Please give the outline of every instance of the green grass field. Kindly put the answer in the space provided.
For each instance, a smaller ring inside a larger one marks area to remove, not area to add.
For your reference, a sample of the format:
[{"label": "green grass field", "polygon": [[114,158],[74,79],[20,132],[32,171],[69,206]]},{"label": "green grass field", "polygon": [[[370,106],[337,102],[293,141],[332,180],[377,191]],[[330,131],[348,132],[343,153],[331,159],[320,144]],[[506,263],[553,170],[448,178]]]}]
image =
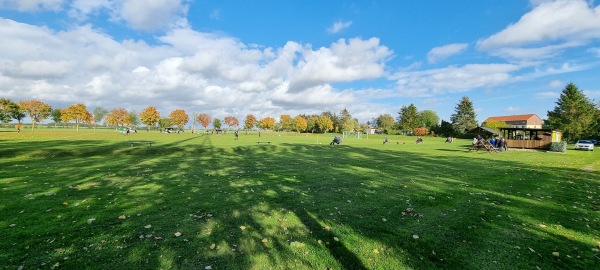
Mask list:
[{"label": "green grass field", "polygon": [[[237,141],[233,135],[164,134],[144,131],[126,136],[110,130],[69,130],[42,128],[35,131],[25,130],[18,134],[11,129],[0,130],[0,269],[412,269],[595,269],[600,263],[600,151],[587,152],[568,150],[566,154],[512,149],[505,153],[467,152],[469,139],[446,145],[443,138],[424,137],[424,144],[414,145],[415,137],[389,136],[390,144],[382,145],[383,135],[345,139],[341,145],[329,146],[332,136],[325,134],[261,133],[241,134]],[[132,147],[128,141],[154,141],[154,145],[136,144]]]}]

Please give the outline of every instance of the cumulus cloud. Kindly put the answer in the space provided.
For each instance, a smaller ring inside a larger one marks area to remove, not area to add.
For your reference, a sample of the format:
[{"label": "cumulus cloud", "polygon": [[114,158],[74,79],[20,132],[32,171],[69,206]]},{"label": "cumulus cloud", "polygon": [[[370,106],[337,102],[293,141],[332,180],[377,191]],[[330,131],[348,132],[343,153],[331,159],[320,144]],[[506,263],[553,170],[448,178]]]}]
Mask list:
[{"label": "cumulus cloud", "polygon": [[75,0],[70,5],[69,15],[81,21],[85,21],[92,15],[97,15],[97,13],[107,13],[113,22],[123,22],[129,27],[135,30],[151,31],[164,30],[188,26],[187,19],[188,5],[180,0]]},{"label": "cumulus cloud", "polygon": [[[501,50],[501,54],[516,57],[522,57],[532,52],[531,48],[543,50],[542,56],[552,56],[554,52],[569,47],[578,46],[600,37],[600,6],[593,7],[585,0],[558,0],[556,1],[534,1],[534,8],[515,23],[496,34],[478,41],[477,45],[480,50],[491,51]],[[555,45],[540,45],[553,41]],[[525,51],[511,53],[511,50],[520,50]]]},{"label": "cumulus cloud", "polygon": [[67,61],[48,61],[43,60],[39,61],[24,61],[15,66],[12,66],[12,68],[6,68],[0,69],[3,73],[17,77],[38,78],[46,78],[61,77],[71,70],[72,64]]},{"label": "cumulus cloud", "polygon": [[[250,46],[232,37],[195,31],[188,28],[176,28],[156,37],[160,44],[153,45],[137,40],[118,41],[88,25],[60,31],[0,18],[0,36],[12,41],[0,43],[0,84],[4,96],[15,100],[40,99],[54,106],[64,106],[82,102],[91,107],[100,106],[111,108],[116,106],[138,111],[149,105],[157,106],[165,115],[173,109],[237,115],[251,113],[262,116],[270,115],[276,116],[282,113],[319,113],[325,110],[338,111],[344,107],[353,108],[360,102],[354,90],[337,89],[332,85],[337,82],[346,82],[385,77],[385,63],[393,55],[389,49],[379,44],[379,39],[342,39],[328,46],[314,49],[309,45],[290,41],[278,48]],[[291,92],[292,84],[297,87]]]},{"label": "cumulus cloud", "polygon": [[330,27],[326,30],[330,33],[337,33],[344,29],[345,29],[351,26],[352,22],[353,21],[350,21],[344,22],[340,20],[341,21],[336,22]]},{"label": "cumulus cloud", "polygon": [[587,98],[591,99],[596,102],[597,105],[600,98],[600,90],[584,90],[583,92]]},{"label": "cumulus cloud", "polygon": [[514,79],[512,73],[522,69],[521,66],[513,64],[469,64],[461,66],[451,66],[444,68],[419,71],[415,71],[399,72],[391,76],[390,79],[396,80],[397,89],[402,95],[410,97],[428,97],[440,94],[469,91],[475,88],[496,86],[510,81]]},{"label": "cumulus cloud", "polygon": [[70,6],[69,15],[74,18],[78,19],[82,21],[86,20],[90,14],[104,10],[113,10],[113,2],[110,0],[74,0]]},{"label": "cumulus cloud", "polygon": [[444,60],[451,56],[459,53],[467,49],[468,45],[469,44],[461,43],[453,43],[455,44],[450,44],[434,48],[430,50],[427,56],[429,64],[430,63],[436,63],[440,61]]},{"label": "cumulus cloud", "polygon": [[0,0],[0,8],[13,9],[20,11],[28,11],[49,10],[59,10],[65,1],[66,0]]},{"label": "cumulus cloud", "polygon": [[182,24],[186,26],[185,17],[188,7],[181,2],[181,0],[123,0],[119,10],[119,16],[129,24],[132,28],[140,30],[150,30],[171,28],[173,25]]},{"label": "cumulus cloud", "polygon": [[385,75],[385,62],[392,56],[392,52],[386,47],[379,44],[379,38],[373,38],[366,40],[355,38],[347,41],[344,38],[339,40],[328,48],[323,47],[315,51],[305,47],[302,53],[303,57],[299,62],[295,70],[290,79],[290,90],[297,91],[310,88],[317,85],[329,83],[354,81],[358,80],[378,78]]}]

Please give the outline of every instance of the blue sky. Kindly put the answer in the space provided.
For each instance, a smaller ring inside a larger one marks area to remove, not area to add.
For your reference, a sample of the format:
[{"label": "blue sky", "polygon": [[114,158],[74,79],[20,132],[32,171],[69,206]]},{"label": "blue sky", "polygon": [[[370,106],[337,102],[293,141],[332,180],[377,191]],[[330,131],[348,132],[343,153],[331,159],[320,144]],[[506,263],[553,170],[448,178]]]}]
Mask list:
[{"label": "blue sky", "polygon": [[187,113],[207,113],[217,118],[232,116],[242,119],[249,113],[258,117],[320,113],[324,111],[340,112],[344,107],[363,123],[387,112],[395,117],[403,105],[415,104],[419,110],[434,110],[447,121],[463,95],[473,100],[480,123],[490,116],[536,113],[543,118],[552,109],[566,83],[573,82],[591,99],[600,100],[600,8],[597,1],[559,0],[499,1],[495,0],[413,1],[340,1],[151,0],[0,0],[0,96],[14,101],[36,99],[44,101],[55,108],[62,108],[75,103],[85,103],[91,111],[94,107],[121,108],[138,112],[149,105],[154,106],[166,117],[173,109],[184,109]]}]

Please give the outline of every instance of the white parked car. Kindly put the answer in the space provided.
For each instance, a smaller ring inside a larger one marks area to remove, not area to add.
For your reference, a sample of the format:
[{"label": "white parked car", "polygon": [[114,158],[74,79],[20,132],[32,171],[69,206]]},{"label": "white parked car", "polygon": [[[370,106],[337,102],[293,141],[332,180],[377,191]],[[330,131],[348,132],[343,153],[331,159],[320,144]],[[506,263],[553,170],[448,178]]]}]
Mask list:
[{"label": "white parked car", "polygon": [[575,145],[575,149],[578,150],[586,150],[593,151],[594,149],[594,143],[590,140],[579,140]]}]

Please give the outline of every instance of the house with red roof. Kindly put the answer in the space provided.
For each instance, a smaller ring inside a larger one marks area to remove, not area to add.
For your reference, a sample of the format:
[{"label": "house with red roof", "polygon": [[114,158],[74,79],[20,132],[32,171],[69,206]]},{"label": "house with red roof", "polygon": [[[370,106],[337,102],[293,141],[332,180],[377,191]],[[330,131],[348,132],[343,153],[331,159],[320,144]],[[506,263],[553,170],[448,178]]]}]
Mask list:
[{"label": "house with red roof", "polygon": [[542,129],[543,120],[535,114],[524,114],[522,115],[500,116],[495,116],[489,117],[484,121],[482,123],[482,127],[485,123],[494,121],[495,122],[503,122],[508,125],[514,128]]}]

